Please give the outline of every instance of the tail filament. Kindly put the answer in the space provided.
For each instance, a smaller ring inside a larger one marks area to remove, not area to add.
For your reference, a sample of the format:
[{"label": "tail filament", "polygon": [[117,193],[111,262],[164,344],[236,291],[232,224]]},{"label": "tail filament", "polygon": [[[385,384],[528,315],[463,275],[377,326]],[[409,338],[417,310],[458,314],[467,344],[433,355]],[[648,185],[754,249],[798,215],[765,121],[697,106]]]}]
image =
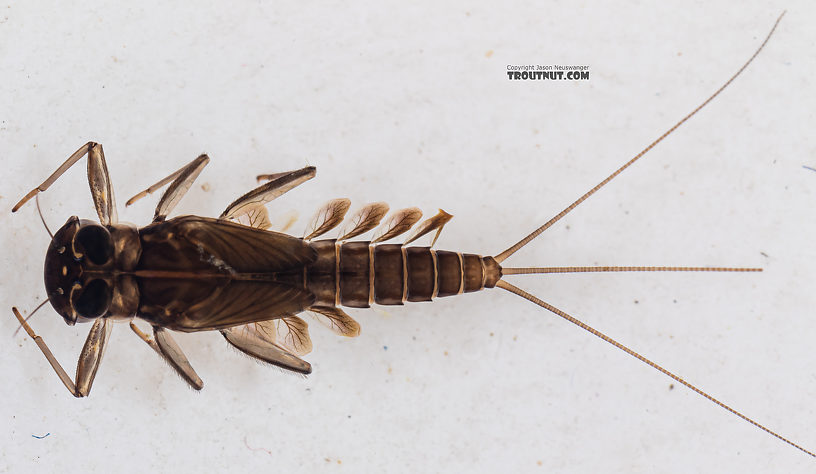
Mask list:
[{"label": "tail filament", "polygon": [[571,266],[567,267],[502,267],[502,275],[540,274],[559,273],[584,273],[607,272],[762,272],[761,268],[714,267],[685,267],[663,266]]},{"label": "tail filament", "polygon": [[811,456],[816,457],[814,453],[780,435],[729,406],[656,363],[629,348],[608,336],[568,314],[521,289],[501,279],[496,286],[522,297],[546,309],[592,334],[657,370],[712,402],[753,425],[782,441]]},{"label": "tail filament", "polygon": [[[496,286],[530,301],[572,323],[662,373],[724,409],[780,440],[811,456],[816,457],[814,453],[771,430],[729,406],[656,363],[590,326],[542,300],[519,288],[499,278]],[[702,103],[626,163],[547,222],[512,246],[494,257],[495,263],[500,263],[534,239],[626,169],[703,108],[717,96],[741,74],[766,45],[783,16],[784,12],[779,17],[763,42],[753,54],[731,78]],[[760,272],[760,268],[704,267],[640,266],[585,266],[583,267],[531,267],[501,268],[502,276],[528,274],[608,272],[666,272],[670,271],[685,272]]]},{"label": "tail filament", "polygon": [[732,77],[702,103],[626,163],[551,219],[517,243],[494,257],[496,262],[500,263],[531,241],[550,227],[627,168],[634,163],[709,103],[737,78],[763,49],[771,37],[785,13],[784,11],[776,21],[773,27],[757,50],[753,54]]}]

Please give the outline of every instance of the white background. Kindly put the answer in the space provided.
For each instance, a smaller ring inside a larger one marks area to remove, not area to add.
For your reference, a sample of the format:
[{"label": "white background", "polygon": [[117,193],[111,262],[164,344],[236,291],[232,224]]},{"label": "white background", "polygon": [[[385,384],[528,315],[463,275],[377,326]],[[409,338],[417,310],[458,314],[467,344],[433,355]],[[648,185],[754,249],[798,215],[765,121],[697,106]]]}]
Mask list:
[{"label": "white background", "polygon": [[[561,2],[416,6],[405,2],[323,3],[201,2],[85,2],[81,8],[33,0],[0,5],[0,147],[2,151],[0,299],[8,317],[0,319],[2,382],[0,472],[276,471],[281,472],[770,472],[812,471],[814,460],[753,427],[609,345],[536,306],[500,290],[399,307],[350,312],[364,327],[358,339],[342,339],[313,324],[313,374],[304,380],[254,362],[230,349],[217,332],[176,336],[206,385],[196,394],[123,325],[116,326],[90,398],[76,401],[63,387],[31,340],[16,330],[11,305],[30,311],[43,298],[42,263],[48,240],[32,203],[13,216],[9,208],[81,144],[91,139],[103,143],[124,222],[149,223],[157,196],[124,210],[124,200],[205,151],[213,159],[176,212],[213,216],[254,184],[254,175],[315,165],[319,176],[269,206],[273,216],[299,211],[298,234],[316,207],[333,197],[349,197],[357,205],[382,199],[397,208],[419,205],[430,216],[440,207],[455,215],[436,247],[483,254],[496,254],[548,219],[631,157],[720,86],[756,49],[784,7],[789,11],[762,55],[724,94],[639,162],[505,264],[512,265],[701,265],[762,266],[762,274],[598,274],[513,277],[511,281],[616,338],[787,437],[815,450],[813,342],[816,337],[815,173],[801,167],[816,164],[813,136],[814,12],[810,2],[757,2],[736,8],[729,2],[594,5]],[[41,196],[45,218],[54,230],[72,214],[95,218],[81,165]],[[31,321],[72,374],[88,325],[67,328],[49,306]],[[590,82],[510,82],[505,73],[507,64],[588,64]]]}]

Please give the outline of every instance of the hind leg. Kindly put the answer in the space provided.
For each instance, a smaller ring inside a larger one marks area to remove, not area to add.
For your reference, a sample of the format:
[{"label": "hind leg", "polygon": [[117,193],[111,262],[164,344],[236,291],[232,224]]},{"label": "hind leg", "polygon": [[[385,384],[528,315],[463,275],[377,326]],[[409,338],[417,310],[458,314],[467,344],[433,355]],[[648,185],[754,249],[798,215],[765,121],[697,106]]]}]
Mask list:
[{"label": "hind leg", "polygon": [[268,175],[257,176],[259,180],[264,179],[272,179],[269,182],[254,189],[240,197],[230,204],[219,217],[221,219],[235,219],[260,205],[269,202],[315,176],[317,170],[313,167],[306,167],[298,170]]}]

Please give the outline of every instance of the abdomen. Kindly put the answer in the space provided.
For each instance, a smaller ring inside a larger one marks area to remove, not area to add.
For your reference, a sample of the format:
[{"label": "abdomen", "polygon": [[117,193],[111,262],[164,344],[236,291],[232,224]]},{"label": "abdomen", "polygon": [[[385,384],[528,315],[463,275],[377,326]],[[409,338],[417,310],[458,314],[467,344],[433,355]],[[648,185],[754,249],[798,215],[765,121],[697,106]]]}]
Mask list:
[{"label": "abdomen", "polygon": [[339,305],[350,307],[368,308],[372,303],[384,305],[401,305],[405,302],[430,301],[434,298],[478,291],[486,287],[492,287],[501,275],[501,269],[492,258],[454,252],[433,250],[428,247],[405,247],[399,244],[386,244],[372,245],[368,242],[345,242],[339,244],[334,239],[310,242],[318,257],[306,270],[306,281],[308,288],[316,297],[316,304],[332,306]]}]

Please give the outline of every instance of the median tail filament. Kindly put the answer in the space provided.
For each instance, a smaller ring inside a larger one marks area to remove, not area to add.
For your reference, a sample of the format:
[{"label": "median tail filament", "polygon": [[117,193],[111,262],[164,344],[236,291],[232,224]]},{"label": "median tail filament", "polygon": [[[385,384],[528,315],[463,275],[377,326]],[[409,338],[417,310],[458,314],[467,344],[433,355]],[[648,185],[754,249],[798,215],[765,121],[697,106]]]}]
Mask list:
[{"label": "median tail filament", "polygon": [[566,267],[502,267],[502,275],[542,274],[557,273],[584,273],[607,272],[761,272],[762,268],[720,267],[687,267],[665,266],[570,266]]}]

